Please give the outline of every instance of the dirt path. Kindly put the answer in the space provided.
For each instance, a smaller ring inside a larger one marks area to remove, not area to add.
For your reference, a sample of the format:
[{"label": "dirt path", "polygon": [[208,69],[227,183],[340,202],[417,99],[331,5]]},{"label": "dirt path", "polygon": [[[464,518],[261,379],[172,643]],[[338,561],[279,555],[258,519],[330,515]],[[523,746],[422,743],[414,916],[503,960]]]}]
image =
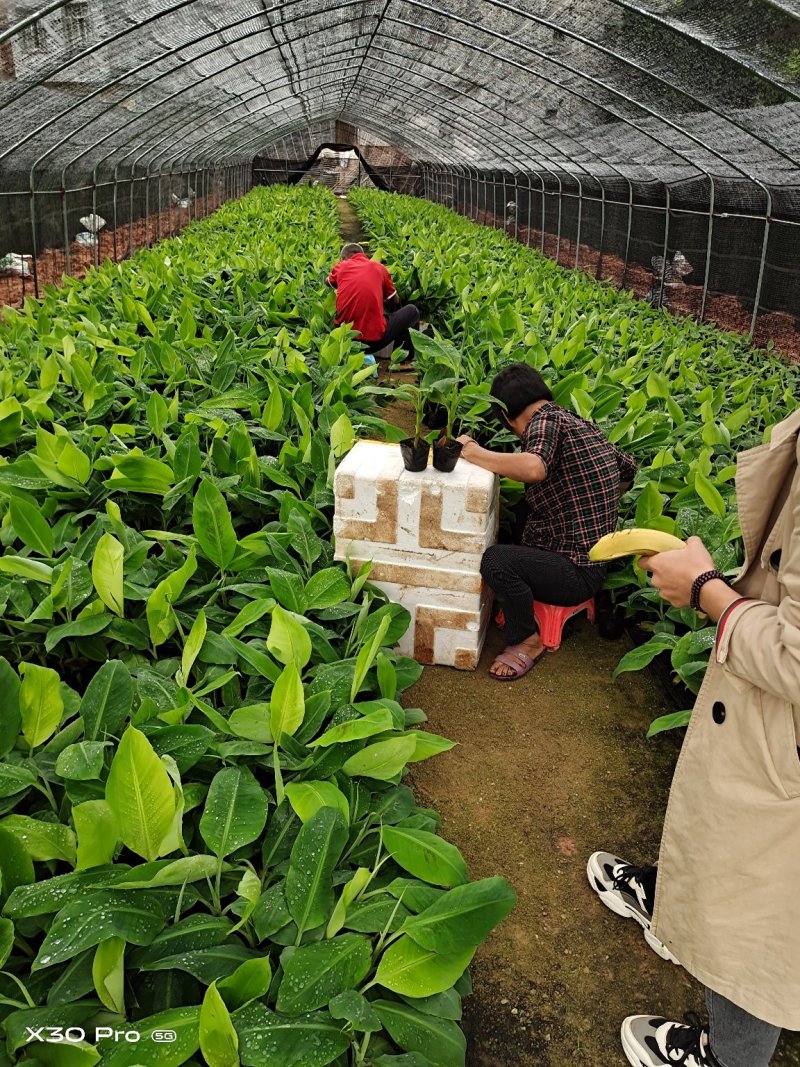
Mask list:
[{"label": "dirt path", "polygon": [[367,251],[369,243],[357,214],[350,202],[345,199],[337,199],[337,209],[339,216],[339,222],[343,243],[357,243],[362,245]]},{"label": "dirt path", "polygon": [[[549,653],[530,676],[516,683],[497,683],[486,673],[494,655],[502,646],[502,635],[493,627],[477,673],[430,666],[403,700],[426,711],[431,729],[459,742],[455,750],[414,767],[411,783],[419,797],[442,814],[445,836],[462,850],[474,878],[503,874],[520,896],[517,908],[480,949],[472,967],[475,994],[466,999],[464,1024],[469,1040],[468,1067],[623,1067],[627,1062],[619,1046],[619,1024],[626,1015],[652,1012],[680,1020],[687,1009],[703,1012],[702,989],[682,969],[659,959],[645,943],[638,925],[612,915],[589,888],[585,872],[587,857],[598,848],[611,850],[634,862],[650,862],[656,857],[671,776],[682,737],[672,733],[647,742],[646,725],[658,714],[675,710],[655,677],[648,672],[624,675],[614,684],[610,675],[626,647],[620,642],[606,642],[583,620],[557,653]],[[800,1066],[800,1036],[784,1037],[773,1067]],[[381,411],[386,419],[410,431],[414,415],[403,401],[393,401]],[[345,240],[363,241],[363,232],[350,204],[339,200]],[[389,385],[408,376],[382,367],[379,380]]]},{"label": "dirt path", "polygon": [[[618,1028],[626,1014],[653,1012],[681,1020],[684,1010],[703,1011],[700,987],[681,969],[658,958],[647,946],[636,923],[617,918],[600,903],[587,884],[584,865],[592,851],[604,847],[638,863],[656,857],[669,783],[681,740],[676,734],[649,741],[644,736],[649,719],[671,707],[650,674],[624,675],[614,684],[609,677],[623,650],[622,642],[604,642],[584,620],[558,652],[548,654],[531,675],[517,683],[497,683],[486,674],[493,654],[502,646],[500,633],[493,630],[477,673],[430,666],[405,699],[426,709],[432,729],[458,741],[458,748],[414,769],[413,786],[420,797],[443,815],[445,836],[463,851],[473,877],[504,874],[518,891],[519,905],[478,953],[472,970],[476,993],[465,1001],[470,1067],[608,1067],[627,1063],[619,1047]],[[800,1038],[784,1039],[776,1065],[800,1064]]]}]

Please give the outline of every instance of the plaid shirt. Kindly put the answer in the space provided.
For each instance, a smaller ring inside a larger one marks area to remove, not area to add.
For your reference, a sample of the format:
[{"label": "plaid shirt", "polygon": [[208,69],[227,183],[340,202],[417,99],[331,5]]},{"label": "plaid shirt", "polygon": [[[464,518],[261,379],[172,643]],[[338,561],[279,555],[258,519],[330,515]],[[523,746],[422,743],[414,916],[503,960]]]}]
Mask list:
[{"label": "plaid shirt", "polygon": [[638,466],[632,458],[607,440],[598,427],[551,402],[547,402],[533,414],[524,432],[522,444],[524,450],[539,457],[545,465],[546,475],[543,481],[527,485],[525,494],[529,512],[522,539],[522,543],[566,555],[575,565],[594,567],[603,565],[590,563],[587,551],[602,537],[616,529],[622,482],[633,480]]}]

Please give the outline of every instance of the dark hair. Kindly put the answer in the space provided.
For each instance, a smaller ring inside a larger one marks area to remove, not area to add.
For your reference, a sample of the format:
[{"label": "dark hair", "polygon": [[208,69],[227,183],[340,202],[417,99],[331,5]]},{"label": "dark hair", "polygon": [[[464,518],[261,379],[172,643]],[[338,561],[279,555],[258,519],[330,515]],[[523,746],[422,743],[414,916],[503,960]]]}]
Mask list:
[{"label": "dark hair", "polygon": [[364,254],[364,250],[360,244],[354,243],[347,243],[342,247],[341,254],[341,259],[344,260],[348,259],[358,254]]},{"label": "dark hair", "polygon": [[493,378],[490,394],[505,406],[495,405],[494,410],[497,417],[501,422],[514,419],[519,415],[531,404],[541,400],[553,401],[552,392],[537,371],[525,363],[513,363],[502,370]]}]

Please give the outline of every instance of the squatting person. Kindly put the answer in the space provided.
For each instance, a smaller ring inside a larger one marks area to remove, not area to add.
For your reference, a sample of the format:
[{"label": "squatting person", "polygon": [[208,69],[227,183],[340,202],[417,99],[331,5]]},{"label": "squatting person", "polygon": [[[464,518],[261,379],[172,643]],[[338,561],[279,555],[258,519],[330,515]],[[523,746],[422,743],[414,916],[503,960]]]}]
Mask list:
[{"label": "squatting person", "polygon": [[691,718],[671,788],[657,867],[636,867],[609,853],[595,853],[588,862],[589,883],[612,910],[641,924],[648,942],[663,957],[680,963],[705,986],[709,1023],[687,1015],[687,1025],[651,1016],[631,1016],[622,1023],[621,1039],[628,1059],[635,1067],[767,1067],[783,1028],[800,1029],[800,928],[797,896],[800,883],[800,479],[800,410],[772,430],[770,443],[740,454],[737,467],[737,501],[745,551],[744,566],[732,586],[726,583],[700,539],[690,538],[685,548],[641,559],[664,600],[678,608],[695,607],[718,624],[711,660]]},{"label": "squatting person", "polygon": [[468,436],[461,436],[463,458],[494,473],[526,483],[527,518],[520,544],[491,546],[482,557],[481,574],[504,612],[508,645],[493,663],[490,673],[499,680],[519,679],[532,668],[545,651],[533,611],[533,601],[565,606],[580,604],[601,589],[606,565],[589,561],[588,552],[595,542],[616,528],[621,494],[636,476],[635,460],[608,441],[596,425],[555,404],[550,390],[537,371],[522,362],[505,367],[492,381],[491,394],[498,401],[497,416],[521,439],[521,452],[510,454],[484,449]]},{"label": "squatting person", "polygon": [[[420,324],[420,314],[414,303],[402,306],[389,272],[385,265],[368,257],[359,244],[351,243],[343,246],[339,261],[333,268],[327,280],[336,290],[336,326],[350,323],[370,353],[378,352],[392,342],[396,348],[404,348],[408,354],[406,358],[413,358],[414,351],[409,332]],[[387,319],[383,304],[392,310]]]}]

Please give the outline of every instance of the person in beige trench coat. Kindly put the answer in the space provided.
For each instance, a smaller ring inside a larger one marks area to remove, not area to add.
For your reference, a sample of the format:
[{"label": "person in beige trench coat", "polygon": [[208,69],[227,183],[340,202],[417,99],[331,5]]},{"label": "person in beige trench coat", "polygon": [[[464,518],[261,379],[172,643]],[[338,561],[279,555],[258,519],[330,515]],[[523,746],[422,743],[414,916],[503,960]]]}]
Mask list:
[{"label": "person in beige trench coat", "polygon": [[768,443],[739,455],[736,479],[738,507],[746,560],[733,585],[714,575],[714,562],[699,538],[690,538],[685,548],[640,560],[664,599],[679,608],[689,605],[694,586],[695,604],[718,625],[710,663],[691,718],[671,788],[657,868],[636,867],[607,852],[594,853],[587,866],[590,883],[611,910],[640,922],[648,943],[664,958],[680,963],[707,988],[708,1026],[694,1018],[686,1025],[656,1017],[634,1016],[623,1022],[621,1036],[627,1059],[637,1067],[680,1064],[684,1067],[765,1067],[771,1060],[782,1028],[800,1029],[800,531],[800,409],[773,429]]}]

